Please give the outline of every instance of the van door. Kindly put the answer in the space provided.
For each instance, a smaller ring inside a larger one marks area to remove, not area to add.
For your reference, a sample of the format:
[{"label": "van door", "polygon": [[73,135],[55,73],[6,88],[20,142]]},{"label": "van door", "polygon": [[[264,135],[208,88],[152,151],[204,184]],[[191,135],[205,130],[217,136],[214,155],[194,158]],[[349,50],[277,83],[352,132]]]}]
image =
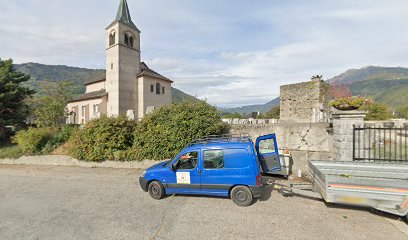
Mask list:
[{"label": "van door", "polygon": [[259,160],[262,168],[263,172],[267,173],[271,173],[271,174],[278,171],[281,171],[282,167],[280,161],[277,142],[276,139],[276,135],[274,134],[268,134],[270,135],[261,136],[256,139],[255,147],[257,154]]},{"label": "van door", "polygon": [[165,183],[166,191],[169,194],[183,193],[190,194],[196,194],[200,193],[200,176],[199,167],[200,153],[200,149],[191,149],[191,150],[184,152],[177,157],[171,164],[173,166],[168,167],[172,169],[170,172],[170,176],[166,179]]}]

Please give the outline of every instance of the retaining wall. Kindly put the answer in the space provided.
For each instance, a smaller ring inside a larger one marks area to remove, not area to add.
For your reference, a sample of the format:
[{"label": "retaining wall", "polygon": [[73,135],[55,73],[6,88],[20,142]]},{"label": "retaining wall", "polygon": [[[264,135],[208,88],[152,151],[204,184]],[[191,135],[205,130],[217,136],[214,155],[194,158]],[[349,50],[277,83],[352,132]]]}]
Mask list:
[{"label": "retaining wall", "polygon": [[331,160],[333,147],[332,138],[330,131],[329,123],[279,123],[275,124],[258,124],[254,125],[250,124],[246,125],[231,125],[230,134],[239,134],[248,133],[254,140],[259,136],[274,133],[276,134],[279,148],[286,148],[290,150],[293,160],[292,172],[294,173],[300,168],[303,172],[307,171],[307,160]]}]

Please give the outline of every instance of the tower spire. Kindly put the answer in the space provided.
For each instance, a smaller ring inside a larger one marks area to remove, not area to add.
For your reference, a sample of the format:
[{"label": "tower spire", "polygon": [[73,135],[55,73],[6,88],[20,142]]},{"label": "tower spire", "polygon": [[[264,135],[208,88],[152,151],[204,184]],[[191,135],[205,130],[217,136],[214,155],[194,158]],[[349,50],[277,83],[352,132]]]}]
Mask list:
[{"label": "tower spire", "polygon": [[121,0],[120,3],[116,16],[115,20],[110,24],[108,28],[114,24],[118,22],[128,25],[128,26],[133,28],[139,32],[141,32],[140,31],[132,21],[131,18],[130,13],[127,2],[126,0]]}]

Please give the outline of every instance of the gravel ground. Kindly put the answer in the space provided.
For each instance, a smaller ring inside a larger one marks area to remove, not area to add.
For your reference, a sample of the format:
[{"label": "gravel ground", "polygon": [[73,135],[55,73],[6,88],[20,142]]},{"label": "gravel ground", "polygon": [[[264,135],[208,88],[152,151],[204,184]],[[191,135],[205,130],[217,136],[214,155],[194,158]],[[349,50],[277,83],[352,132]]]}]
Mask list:
[{"label": "gravel ground", "polygon": [[130,169],[122,169],[0,165],[0,239],[212,239],[339,239],[343,240],[350,239],[408,239],[408,225],[398,219],[388,215],[381,215],[362,209],[353,209],[328,205],[323,202],[299,197],[283,197],[274,190],[248,208],[237,207],[231,200],[224,198],[189,196],[171,196],[159,201],[154,200],[146,193],[141,190],[137,181],[142,170]]}]

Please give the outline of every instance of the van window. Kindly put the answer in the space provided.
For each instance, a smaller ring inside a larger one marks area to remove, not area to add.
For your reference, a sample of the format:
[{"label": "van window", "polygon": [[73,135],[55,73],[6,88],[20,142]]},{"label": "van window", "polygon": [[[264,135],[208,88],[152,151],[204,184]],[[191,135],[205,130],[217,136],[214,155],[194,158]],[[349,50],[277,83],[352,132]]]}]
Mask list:
[{"label": "van window", "polygon": [[198,152],[189,152],[184,154],[177,160],[177,161],[175,165],[176,169],[192,169],[196,168],[198,161]]},{"label": "van window", "polygon": [[224,151],[222,150],[206,150],[208,151],[204,151],[204,168],[207,169],[216,169],[223,168],[224,166]]},{"label": "van window", "polygon": [[275,152],[275,150],[274,139],[264,139],[266,140],[261,140],[259,143],[259,150],[261,154],[266,153],[270,153]]},{"label": "van window", "polygon": [[224,158],[225,168],[245,168],[249,167],[252,160],[251,156],[247,150],[248,149],[242,148],[238,148],[234,149],[226,149],[224,152]]}]

